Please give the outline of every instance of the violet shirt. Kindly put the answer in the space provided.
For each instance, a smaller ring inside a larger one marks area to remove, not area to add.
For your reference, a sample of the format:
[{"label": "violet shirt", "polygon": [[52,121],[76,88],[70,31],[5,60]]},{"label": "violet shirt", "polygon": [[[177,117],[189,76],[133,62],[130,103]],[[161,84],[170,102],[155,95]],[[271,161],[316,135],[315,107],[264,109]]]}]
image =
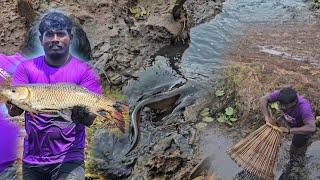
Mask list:
[{"label": "violet shirt", "polygon": [[[19,127],[15,124],[7,120],[6,117],[8,116],[6,107],[4,103],[0,103],[0,173],[8,166],[9,166],[15,161],[17,157],[18,143],[19,131]],[[3,55],[5,54],[0,54],[0,84],[4,82],[5,79],[11,76],[20,62],[25,60],[25,59],[20,53],[16,53],[16,54],[9,56]]]},{"label": "violet shirt", "polygon": [[[29,113],[25,113],[25,127],[27,135],[24,140],[24,145],[23,162],[30,164],[44,165],[65,162],[75,160],[84,160],[85,134],[85,127],[83,124],[70,122],[60,118],[48,117],[44,115],[35,115],[34,120]],[[94,93],[101,94],[101,90],[98,76],[90,66],[76,58],[72,57],[68,63],[61,67],[54,67],[50,66],[45,63],[44,56],[40,56],[32,60],[23,62],[17,68],[12,81],[12,85],[29,84],[33,84],[38,83],[42,84],[67,83],[71,83],[79,85]]]},{"label": "violet shirt", "polygon": [[[291,108],[284,111],[284,116],[285,118],[288,122],[291,127],[300,127],[304,125],[304,123],[303,121],[311,122],[315,121],[315,120],[310,102],[302,96],[298,95],[298,101],[297,105]],[[268,96],[268,100],[269,102],[273,102],[277,101],[280,93],[280,90],[278,90],[271,92]]]}]

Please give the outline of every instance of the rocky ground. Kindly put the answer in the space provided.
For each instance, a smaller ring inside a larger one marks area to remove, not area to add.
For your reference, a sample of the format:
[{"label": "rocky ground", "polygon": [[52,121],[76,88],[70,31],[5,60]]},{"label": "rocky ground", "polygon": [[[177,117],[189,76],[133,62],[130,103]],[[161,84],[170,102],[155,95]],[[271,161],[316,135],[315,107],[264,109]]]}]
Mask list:
[{"label": "rocky ground", "polygon": [[[213,133],[211,128],[222,129],[229,135],[235,134],[240,137],[244,137],[264,123],[258,107],[258,99],[266,93],[286,84],[290,84],[310,100],[314,108],[316,117],[320,115],[319,108],[319,41],[319,24],[312,21],[298,24],[277,26],[263,24],[250,27],[245,34],[234,42],[231,53],[224,58],[232,62],[225,70],[225,79],[207,96],[198,100],[195,105],[188,107],[182,115],[169,118],[169,124],[160,124],[158,128],[164,128],[160,133],[159,137],[163,137],[158,143],[152,144],[152,149],[137,161],[133,171],[137,178],[187,179],[192,169],[205,153],[197,145],[203,136]],[[158,50],[167,45],[179,42],[188,43],[188,33],[191,28],[212,18],[221,11],[222,1],[183,1],[167,0],[163,1],[153,0],[149,1],[145,0],[108,0],[100,1],[74,0],[70,1],[64,0],[43,1],[37,0],[32,2],[32,8],[36,14],[40,14],[51,8],[58,8],[65,11],[76,21],[83,26],[91,43],[93,54],[93,59],[101,73],[102,78],[106,78],[102,72],[107,73],[112,86],[121,87],[129,80],[137,77],[140,71],[146,68],[154,61],[152,57]],[[9,0],[1,0],[0,25],[4,28],[0,30],[0,53],[11,54],[17,51],[22,43],[29,23],[24,16],[28,16],[17,9],[17,1]],[[206,127],[198,127],[199,113],[204,108],[210,108],[210,115],[216,119],[219,113],[229,106],[236,108],[238,121],[232,126],[221,124],[216,122]],[[94,169],[89,167],[88,171],[96,174],[86,175],[92,179],[102,179]],[[176,12],[180,11],[179,3],[183,3],[180,15],[173,19],[172,10],[176,7]],[[222,90],[227,94],[221,98],[217,98],[215,94],[216,90]],[[317,17],[319,1],[313,0],[313,8]],[[89,134],[99,128],[99,123],[90,130]],[[191,126],[182,123],[191,122]],[[179,129],[175,124],[180,123]],[[153,129],[156,133],[158,129]]]},{"label": "rocky ground", "polygon": [[[208,21],[221,11],[223,0],[205,1],[165,0],[166,1],[150,0],[85,0],[74,0],[70,1],[64,0],[43,1],[37,0],[32,1],[26,0],[1,0],[0,11],[0,23],[1,27],[0,34],[0,52],[9,55],[19,51],[25,37],[27,31],[33,21],[41,16],[41,14],[50,9],[57,9],[66,12],[73,20],[81,25],[86,33],[91,44],[92,56],[97,68],[101,74],[101,78],[108,80],[112,86],[121,87],[129,80],[137,77],[139,72],[150,65],[153,61],[153,55],[164,46],[178,44],[183,44],[187,45],[189,41],[189,32],[191,28],[201,23]],[[169,151],[167,155],[155,155],[156,159],[150,157],[151,161],[147,162],[142,161],[138,162],[135,171],[140,172],[139,168],[147,167],[151,171],[146,173],[152,176],[169,177],[181,178],[186,177],[195,164],[196,161],[187,164],[187,157],[180,157],[179,152],[175,151],[173,152]],[[102,174],[87,167],[87,177],[93,179],[104,178],[95,174]],[[90,135],[101,125],[95,124],[88,133],[89,134],[88,143],[90,144]],[[164,148],[175,136],[163,139]],[[30,6],[23,4],[21,9],[18,5],[18,1],[31,5]],[[186,169],[180,169],[182,164]],[[165,161],[158,161],[164,157]],[[89,173],[94,171],[94,175]],[[90,156],[90,152],[86,155]]]}]

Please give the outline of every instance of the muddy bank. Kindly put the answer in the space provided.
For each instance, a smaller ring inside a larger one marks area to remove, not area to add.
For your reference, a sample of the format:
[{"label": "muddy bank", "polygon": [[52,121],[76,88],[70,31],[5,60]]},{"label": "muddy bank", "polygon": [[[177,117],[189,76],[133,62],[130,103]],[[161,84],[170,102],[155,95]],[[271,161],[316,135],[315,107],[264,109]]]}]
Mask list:
[{"label": "muddy bank", "polygon": [[[83,27],[91,43],[93,60],[102,77],[114,86],[123,86],[127,82],[138,78],[140,72],[155,62],[155,53],[163,47],[170,45],[180,44],[182,48],[177,48],[177,53],[181,53],[189,43],[189,32],[192,27],[208,21],[221,11],[223,1],[177,1],[173,0],[165,1],[127,1],[123,0],[117,1],[67,1],[63,0],[49,1],[31,1],[30,11],[22,10],[17,7],[18,1],[6,0],[1,5],[1,23],[4,27],[0,34],[1,48],[1,53],[10,54],[19,51],[27,30],[34,17],[29,16],[33,10],[37,17],[50,8],[56,8],[64,11]],[[144,159],[137,159],[137,154],[119,161],[119,157],[126,149],[121,144],[129,144],[129,137],[118,137],[100,128],[102,124],[97,124],[88,131],[89,136],[94,136],[94,138],[87,138],[91,148],[87,153],[88,165],[88,172],[100,173],[103,177],[124,178],[130,176],[132,171],[136,174],[141,174],[146,177],[160,177],[180,179],[185,178],[196,163],[191,147],[192,143],[187,145],[188,138],[194,136],[192,128],[183,124],[184,119],[178,115],[173,117],[164,124],[160,123],[161,118],[153,119],[154,114],[165,116],[173,110],[179,111],[192,103],[196,97],[191,93],[197,90],[193,85],[187,88],[183,88],[179,94],[185,96],[189,94],[190,98],[183,99],[171,108],[164,111],[167,107],[150,111],[146,110],[146,122],[151,122],[146,127],[154,127],[141,134],[144,136],[153,132],[160,132],[143,140],[137,150],[146,151],[142,143],[153,142],[155,152],[144,154]],[[167,86],[158,84],[160,92],[175,89],[185,83],[184,77],[179,77],[173,81],[169,81],[165,75],[162,80],[167,81]],[[143,91],[134,97],[132,107],[144,96],[148,95],[148,91]],[[179,59],[171,59],[170,66],[178,65]],[[163,150],[167,151],[165,155],[160,155]],[[150,94],[156,93],[152,88]],[[154,82],[148,85],[153,88]],[[89,175],[93,178],[99,176]],[[108,75],[107,80],[104,73]],[[160,139],[160,145],[157,144]],[[114,154],[119,153],[119,156]]]},{"label": "muddy bank", "polygon": [[[112,85],[122,86],[124,82],[128,82],[123,89],[132,112],[142,101],[163,93],[175,93],[171,98],[145,104],[139,110],[139,117],[135,117],[140,123],[140,138],[137,146],[128,156],[124,156],[133,140],[134,135],[117,136],[99,127],[92,129],[88,155],[90,162],[89,170],[104,177],[122,179],[132,178],[139,179],[188,179],[191,171],[201,158],[211,153],[215,153],[211,170],[217,179],[233,179],[240,170],[229,158],[225,152],[227,148],[263,124],[257,101],[263,94],[284,84],[291,83],[312,101],[318,116],[318,65],[317,54],[318,26],[308,15],[305,4],[298,0],[289,0],[278,2],[259,0],[242,1],[230,0],[224,10],[215,19],[192,30],[190,48],[178,58],[154,57],[154,53],[163,47],[177,42],[188,43],[188,32],[190,28],[215,16],[221,10],[221,1],[210,2],[186,1],[183,6],[177,7],[173,1],[89,1],[54,1],[43,3],[34,0],[33,6],[38,13],[50,7],[60,7],[68,11],[84,28],[92,42],[93,56],[100,70],[108,73]],[[286,139],[281,152],[277,176],[281,173],[287,157],[288,139]],[[217,120],[230,106],[236,113],[228,120],[229,124]],[[232,62],[226,67],[223,79],[217,79],[219,67],[226,61]],[[181,12],[174,19],[171,13],[175,6]],[[170,46],[159,55],[165,56],[174,46]],[[200,114],[204,108],[209,108],[204,119]],[[311,156],[316,156],[312,150]],[[226,171],[222,165],[231,171]]]},{"label": "muddy bank", "polygon": [[[191,28],[212,18],[219,12],[222,6],[222,1],[211,1],[207,2],[189,1],[177,1],[177,4],[181,3],[181,6],[177,5],[175,0],[165,1],[132,1],[128,0],[112,1],[107,0],[103,1],[66,1],[62,0],[48,1],[38,1],[31,1],[33,11],[38,15],[51,8],[56,8],[64,11],[82,25],[89,38],[93,52],[93,59],[98,62],[98,68],[102,71],[107,72],[112,85],[121,86],[129,79],[136,77],[139,69],[148,66],[152,60],[151,56],[162,47],[178,41],[183,41],[188,44],[188,33]],[[18,11],[17,5],[17,1],[11,0],[5,0],[1,5],[1,24],[3,28],[0,33],[1,52],[7,54],[11,54],[18,51],[27,29],[28,19],[20,16],[25,14]],[[177,6],[175,13],[175,20],[172,13],[174,6]]]}]

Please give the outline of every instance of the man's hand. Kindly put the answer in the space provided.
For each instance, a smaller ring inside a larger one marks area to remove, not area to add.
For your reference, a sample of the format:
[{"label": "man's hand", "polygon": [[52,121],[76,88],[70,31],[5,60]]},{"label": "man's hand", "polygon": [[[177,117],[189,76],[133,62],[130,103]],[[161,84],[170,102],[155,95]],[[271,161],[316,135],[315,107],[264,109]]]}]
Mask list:
[{"label": "man's hand", "polygon": [[290,131],[288,128],[284,127],[279,127],[280,130],[284,133],[288,133],[289,135]]},{"label": "man's hand", "polygon": [[81,123],[87,126],[89,126],[93,124],[93,120],[94,120],[96,116],[89,112],[88,108],[80,106],[76,106],[74,107],[73,107],[72,111],[71,118],[74,122]]},{"label": "man's hand", "polygon": [[269,117],[265,117],[265,121],[268,123],[273,124],[271,125],[276,125],[276,123],[273,119]]},{"label": "man's hand", "polygon": [[6,104],[6,106],[8,110],[8,114],[13,117],[16,116],[21,115],[24,111],[24,110],[13,104],[9,101],[7,101]]},{"label": "man's hand", "polygon": [[268,97],[267,95],[260,98],[260,107],[263,115],[266,122],[272,124],[272,125],[276,125],[276,122],[272,119],[270,113],[269,115],[268,106]]}]

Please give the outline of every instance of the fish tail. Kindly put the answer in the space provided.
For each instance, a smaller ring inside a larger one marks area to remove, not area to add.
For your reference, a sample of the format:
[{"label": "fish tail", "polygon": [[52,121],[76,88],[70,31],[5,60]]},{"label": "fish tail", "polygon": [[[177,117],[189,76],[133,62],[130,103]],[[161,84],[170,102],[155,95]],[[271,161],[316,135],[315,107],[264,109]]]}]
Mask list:
[{"label": "fish tail", "polygon": [[113,121],[114,123],[121,132],[124,133],[128,126],[129,109],[128,106],[122,103],[115,101],[108,100],[107,103],[102,103],[104,104],[99,111],[97,111],[98,114],[106,119]]}]

